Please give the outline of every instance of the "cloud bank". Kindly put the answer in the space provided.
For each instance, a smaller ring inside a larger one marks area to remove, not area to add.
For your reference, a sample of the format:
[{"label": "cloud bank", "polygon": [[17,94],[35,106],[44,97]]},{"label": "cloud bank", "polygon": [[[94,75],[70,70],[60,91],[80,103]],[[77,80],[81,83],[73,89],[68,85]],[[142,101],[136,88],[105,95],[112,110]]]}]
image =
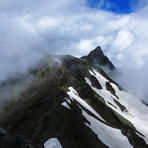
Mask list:
[{"label": "cloud bank", "polygon": [[[0,79],[4,79],[6,78],[15,72],[18,72],[24,69],[44,56],[48,54],[70,54],[76,56],[81,56],[86,55],[97,46],[100,45],[105,53],[114,64],[118,68],[126,75],[128,73],[131,77],[134,71],[137,75],[137,79],[139,79],[138,72],[140,70],[140,74],[145,73],[143,77],[147,78],[148,52],[148,34],[147,30],[148,18],[148,6],[146,1],[140,2],[137,8],[136,6],[135,12],[128,14],[117,14],[99,9],[89,7],[86,0],[62,0],[59,2],[48,0],[41,0],[43,1],[35,0],[30,1],[28,0],[12,0],[10,1],[6,0],[0,2],[0,64],[1,70],[0,75]],[[143,85],[146,86],[145,81]]]}]

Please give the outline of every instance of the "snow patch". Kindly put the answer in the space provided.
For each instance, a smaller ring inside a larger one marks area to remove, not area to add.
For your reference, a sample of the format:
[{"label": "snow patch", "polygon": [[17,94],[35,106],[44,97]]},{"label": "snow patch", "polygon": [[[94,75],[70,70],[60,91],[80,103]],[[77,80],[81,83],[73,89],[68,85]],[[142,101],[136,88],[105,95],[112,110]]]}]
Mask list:
[{"label": "snow patch", "polygon": [[69,109],[70,109],[69,105],[65,102],[63,102],[62,105]]},{"label": "snow patch", "polygon": [[58,139],[56,138],[53,138],[49,139],[49,140],[45,142],[44,146],[46,147],[44,148],[62,148],[62,147]]},{"label": "snow patch", "polygon": [[67,92],[67,93],[71,98],[72,99],[76,100],[78,102],[84,107],[91,112],[101,120],[104,122],[107,122],[93,109],[82,99],[81,99],[76,91],[73,87],[71,87],[67,88],[71,91]]},{"label": "snow patch", "polygon": [[59,59],[55,58],[56,61],[60,64],[61,64],[61,61]]},{"label": "snow patch", "polygon": [[66,101],[70,104],[71,104],[71,100],[69,98],[65,98]]}]

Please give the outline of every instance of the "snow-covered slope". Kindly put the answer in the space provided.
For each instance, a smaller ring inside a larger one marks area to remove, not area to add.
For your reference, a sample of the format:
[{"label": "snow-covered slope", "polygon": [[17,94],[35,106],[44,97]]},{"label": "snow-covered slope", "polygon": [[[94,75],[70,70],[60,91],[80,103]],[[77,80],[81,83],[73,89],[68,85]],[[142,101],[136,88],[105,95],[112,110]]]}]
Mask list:
[{"label": "snow-covered slope", "polygon": [[[132,148],[132,146],[129,142],[127,138],[128,137],[123,136],[120,130],[110,127],[107,125],[103,123],[91,116],[85,111],[82,108],[82,113],[85,118],[90,122],[90,124],[86,123],[85,124],[92,129],[93,132],[97,134],[99,139],[109,147],[112,148]],[[76,91],[73,87],[69,87],[70,92],[69,90],[68,94],[73,101],[73,99],[75,100],[79,103],[86,109],[93,113],[95,115],[101,120],[105,122],[107,122],[102,119],[86,102],[82,99],[81,99]]]},{"label": "snow-covered slope", "polygon": [[[91,85],[91,81],[87,78],[84,79],[86,79],[86,83],[88,83],[95,92],[104,98],[106,105],[110,107],[118,116],[122,122],[126,122],[123,124],[127,124],[128,126],[132,126],[127,122],[125,120],[126,119],[131,122],[136,129],[137,131],[138,136],[140,131],[141,135],[140,136],[145,139],[145,140],[148,145],[148,127],[147,129],[148,121],[148,107],[141,102],[137,97],[123,90],[119,90],[119,89],[115,84],[111,83],[110,84],[115,91],[115,95],[114,95],[109,91],[107,90],[106,86],[106,82],[110,82],[99,73],[95,70],[93,68],[93,71],[89,70],[90,74],[96,77],[96,78],[100,83],[103,89],[100,90],[96,88]],[[121,117],[119,117],[120,114]],[[125,118],[122,118],[123,117]]]}]

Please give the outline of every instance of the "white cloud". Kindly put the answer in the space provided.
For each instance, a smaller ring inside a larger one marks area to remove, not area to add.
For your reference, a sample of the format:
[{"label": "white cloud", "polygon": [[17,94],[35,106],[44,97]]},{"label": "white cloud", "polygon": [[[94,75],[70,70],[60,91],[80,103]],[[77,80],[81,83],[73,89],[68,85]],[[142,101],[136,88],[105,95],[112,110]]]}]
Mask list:
[{"label": "white cloud", "polygon": [[70,54],[78,56],[86,55],[97,46],[100,45],[105,53],[118,68],[129,69],[136,69],[144,67],[148,64],[148,33],[147,29],[148,19],[148,6],[146,2],[144,2],[145,6],[139,3],[140,9],[130,14],[116,14],[97,9],[93,9],[87,6],[86,0],[62,0],[59,2],[48,0],[38,1],[40,0],[31,0],[33,1],[25,0],[20,1],[18,0],[12,0],[10,1],[6,0],[0,2],[0,64],[1,68],[0,79],[6,78],[6,74],[10,74],[19,70],[21,70],[42,57],[48,54]]},{"label": "white cloud", "polygon": [[113,42],[111,46],[111,49],[116,50],[118,51],[116,52],[123,52],[124,49],[128,49],[126,48],[131,44],[133,40],[133,36],[129,31],[121,30],[119,31],[118,32],[116,38]]}]

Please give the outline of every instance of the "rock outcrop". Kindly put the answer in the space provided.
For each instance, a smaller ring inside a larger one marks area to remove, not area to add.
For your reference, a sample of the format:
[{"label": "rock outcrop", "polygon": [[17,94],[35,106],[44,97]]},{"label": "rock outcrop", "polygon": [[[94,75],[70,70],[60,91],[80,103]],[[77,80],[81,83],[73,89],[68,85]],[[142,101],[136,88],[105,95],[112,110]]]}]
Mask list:
[{"label": "rock outcrop", "polygon": [[0,128],[0,148],[34,148],[33,143],[30,141],[26,139],[22,136],[13,134],[14,133],[8,132],[1,127]]}]

